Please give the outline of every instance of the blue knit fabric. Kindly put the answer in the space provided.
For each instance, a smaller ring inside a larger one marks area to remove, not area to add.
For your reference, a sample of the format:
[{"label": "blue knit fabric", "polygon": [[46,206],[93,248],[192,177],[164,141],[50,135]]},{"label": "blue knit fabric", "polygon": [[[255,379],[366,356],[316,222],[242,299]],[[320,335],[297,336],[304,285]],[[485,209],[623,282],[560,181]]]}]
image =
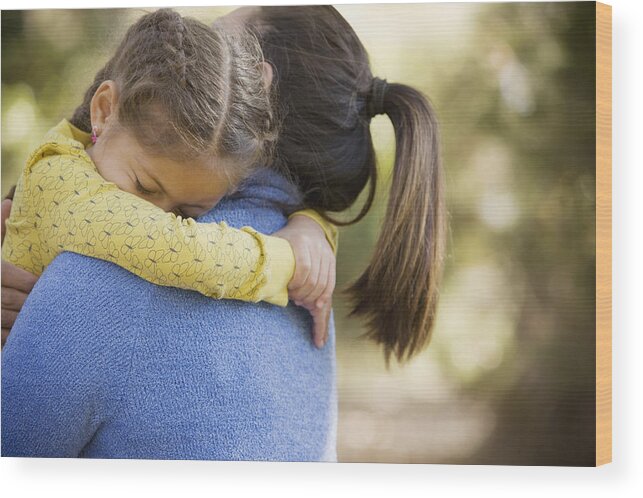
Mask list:
[{"label": "blue knit fabric", "polygon": [[[287,308],[227,300],[216,301],[190,291],[155,286],[110,263],[70,253],[63,253],[45,270],[22,311],[2,353],[2,456],[239,460],[335,461],[337,407],[335,383],[335,348],[334,327],[323,351],[315,348],[311,340],[312,321],[307,311],[290,304]],[[283,208],[297,201],[296,193],[282,177],[271,171],[262,171],[244,186],[241,192],[223,201],[200,221],[226,220],[233,227],[248,225],[269,234],[286,224]]]}]

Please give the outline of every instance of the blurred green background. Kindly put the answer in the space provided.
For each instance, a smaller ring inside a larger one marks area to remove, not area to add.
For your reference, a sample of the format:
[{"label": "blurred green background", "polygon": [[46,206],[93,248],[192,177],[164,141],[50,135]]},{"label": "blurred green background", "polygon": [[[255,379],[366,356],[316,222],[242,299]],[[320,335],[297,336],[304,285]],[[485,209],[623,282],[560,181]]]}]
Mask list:
[{"label": "blurred green background", "polygon": [[[433,100],[441,123],[450,217],[448,257],[436,328],[431,346],[407,366],[386,368],[380,350],[359,337],[363,331],[359,322],[348,318],[344,299],[337,293],[335,301],[340,409],[338,450],[340,461],[563,465],[594,465],[595,335],[595,14],[593,2],[469,4],[355,5],[338,7],[367,47],[376,76],[417,86]],[[126,28],[143,10],[110,10],[2,11],[2,194],[14,183],[30,150],[56,121],[70,116],[96,72],[106,60]],[[339,289],[364,269],[383,214],[394,146],[390,121],[380,116],[372,124],[382,177],[375,209],[358,225],[342,229],[338,265]],[[208,23],[231,8],[177,9]]]}]

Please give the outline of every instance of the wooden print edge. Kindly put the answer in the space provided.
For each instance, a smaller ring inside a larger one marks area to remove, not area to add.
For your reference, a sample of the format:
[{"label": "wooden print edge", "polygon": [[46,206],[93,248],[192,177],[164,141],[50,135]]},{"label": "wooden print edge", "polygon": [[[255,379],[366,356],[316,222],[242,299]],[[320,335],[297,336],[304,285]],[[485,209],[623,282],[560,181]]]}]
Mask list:
[{"label": "wooden print edge", "polygon": [[612,276],[612,242],[611,199],[612,183],[611,172],[612,162],[612,6],[596,2],[596,447],[595,460],[597,466],[612,462]]}]

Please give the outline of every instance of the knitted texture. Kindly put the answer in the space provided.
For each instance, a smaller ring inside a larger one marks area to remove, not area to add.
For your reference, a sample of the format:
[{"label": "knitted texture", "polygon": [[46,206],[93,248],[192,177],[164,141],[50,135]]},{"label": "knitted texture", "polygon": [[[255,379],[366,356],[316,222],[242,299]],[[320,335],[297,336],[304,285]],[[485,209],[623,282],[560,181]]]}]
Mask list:
[{"label": "knitted texture", "polygon": [[[332,321],[330,339],[322,351],[315,348],[311,340],[312,321],[307,311],[290,303],[285,309],[265,303],[254,304],[229,300],[213,300],[195,292],[153,285],[114,264],[72,253],[63,253],[48,266],[25,304],[2,353],[2,456],[236,460],[335,461],[337,406],[335,380],[335,339]],[[296,206],[297,192],[278,174],[265,170],[255,175],[238,194],[223,201],[201,221],[225,221],[234,228],[249,225],[265,233],[273,233],[287,222],[283,210]]]}]

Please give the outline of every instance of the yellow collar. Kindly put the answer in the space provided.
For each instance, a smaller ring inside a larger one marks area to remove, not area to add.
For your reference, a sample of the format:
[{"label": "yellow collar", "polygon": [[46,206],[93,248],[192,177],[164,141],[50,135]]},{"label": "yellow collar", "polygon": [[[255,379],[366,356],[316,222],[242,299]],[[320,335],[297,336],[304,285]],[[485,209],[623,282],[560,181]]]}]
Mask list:
[{"label": "yellow collar", "polygon": [[64,119],[48,132],[45,138],[45,142],[50,142],[49,135],[55,136],[60,142],[69,143],[69,145],[76,145],[79,143],[85,148],[91,144],[91,135],[72,125],[68,120]]},{"label": "yellow collar", "polygon": [[68,120],[64,119],[47,132],[43,140],[27,161],[27,169],[41,159],[49,155],[60,154],[70,154],[83,159],[93,165],[93,162],[88,154],[86,153],[85,148],[91,144],[91,135],[72,125]]}]

